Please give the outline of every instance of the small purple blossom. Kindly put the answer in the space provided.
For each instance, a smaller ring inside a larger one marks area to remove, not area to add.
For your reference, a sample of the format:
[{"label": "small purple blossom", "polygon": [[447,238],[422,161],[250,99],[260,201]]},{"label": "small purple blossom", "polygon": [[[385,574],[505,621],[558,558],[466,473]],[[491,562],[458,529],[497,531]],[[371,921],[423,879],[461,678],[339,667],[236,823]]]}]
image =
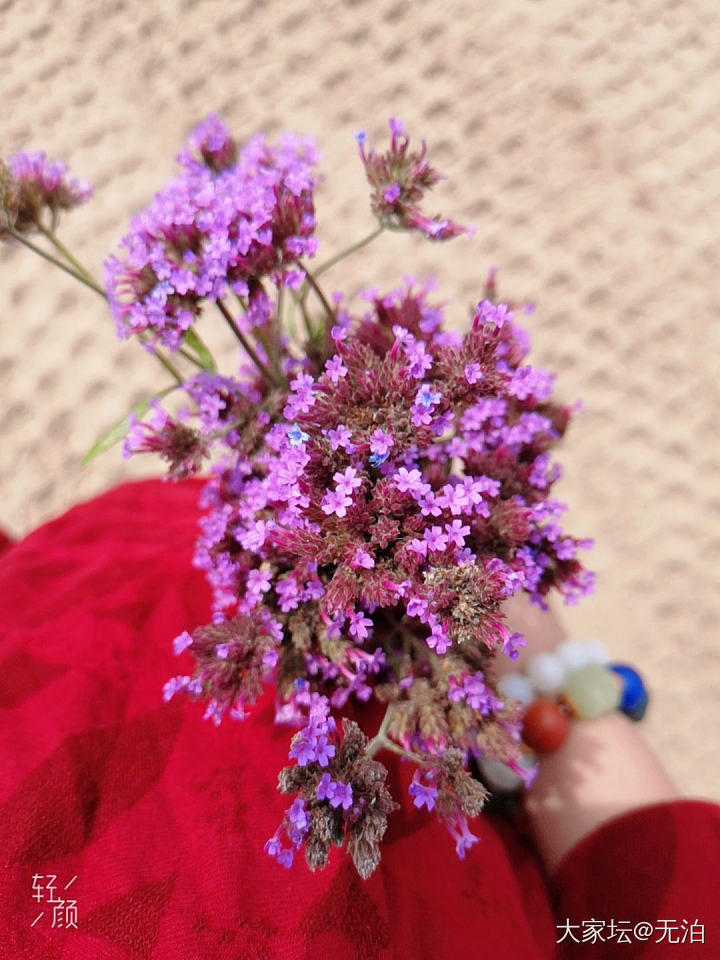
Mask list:
[{"label": "small purple blossom", "polygon": [[336,783],[333,796],[330,800],[331,807],[342,807],[343,810],[347,810],[352,806],[353,798],[352,788],[350,784]]},{"label": "small purple blossom", "polygon": [[395,483],[399,491],[420,495],[424,493],[428,486],[420,471],[416,469],[409,470],[404,467],[400,467],[395,477]]},{"label": "small purple blossom", "polygon": [[335,514],[340,518],[347,516],[347,507],[352,504],[352,498],[339,490],[336,489],[326,492],[321,502],[321,509],[328,515]]},{"label": "small purple blossom", "polygon": [[464,375],[466,380],[469,384],[474,385],[483,378],[482,369],[479,363],[466,364],[464,368]]},{"label": "small purple blossom", "polygon": [[432,623],[430,635],[426,639],[427,646],[439,655],[444,655],[452,645],[452,641],[444,625],[437,621]]},{"label": "small purple blossom", "polygon": [[468,525],[464,524],[459,520],[453,520],[452,522],[445,525],[445,529],[449,543],[451,543],[460,548],[464,547],[465,543],[465,538],[470,535],[471,529]]},{"label": "small purple blossom", "polygon": [[329,704],[326,698],[318,698],[312,703],[309,713],[307,725],[294,737],[290,752],[290,757],[297,759],[298,765],[303,766],[313,762],[317,763],[322,767],[327,767],[336,750],[335,745],[331,740],[335,730],[335,721],[329,714]]},{"label": "small purple blossom", "polygon": [[352,439],[352,433],[345,425],[339,424],[336,428],[330,429],[327,434],[332,449],[336,450],[341,448],[351,453],[353,448]]},{"label": "small purple blossom", "polygon": [[321,778],[318,784],[317,791],[317,796],[319,800],[329,799],[334,793],[334,784],[330,777],[330,775],[326,773]]},{"label": "small purple blossom", "polygon": [[448,543],[448,539],[447,535],[440,526],[435,525],[430,528],[425,530],[424,534],[424,538],[428,546],[429,551],[441,552],[445,551]]},{"label": "small purple blossom", "polygon": [[288,819],[293,826],[299,831],[306,832],[310,824],[305,804],[299,797],[293,803],[288,811]]},{"label": "small purple blossom", "polygon": [[392,436],[384,430],[377,428],[370,437],[370,449],[372,453],[380,456],[384,456],[388,454],[392,448],[394,442]]},{"label": "small purple blossom", "polygon": [[508,635],[502,644],[501,651],[507,654],[510,659],[514,660],[518,658],[521,648],[527,645],[527,640],[522,633],[513,633]]},{"label": "small purple blossom", "polygon": [[446,821],[447,828],[453,838],[456,842],[456,852],[459,859],[464,860],[467,852],[474,844],[478,842],[479,838],[470,831],[467,819],[463,814],[456,814],[456,816]]},{"label": "small purple blossom", "polygon": [[438,391],[433,391],[431,387],[427,384],[423,384],[418,391],[416,398],[416,403],[420,406],[426,409],[431,409],[441,401],[441,395]]},{"label": "small purple blossom", "polygon": [[350,621],[348,631],[357,641],[362,641],[368,638],[370,634],[370,629],[374,622],[360,611],[353,613],[350,617]]},{"label": "small purple blossom", "polygon": [[342,472],[335,473],[333,478],[335,482],[337,492],[345,495],[350,496],[362,486],[362,480],[358,473],[357,468],[349,467]]},{"label": "small purple blossom", "polygon": [[332,780],[328,774],[324,774],[319,781],[317,789],[317,798],[320,800],[327,800],[332,808],[337,808],[341,807],[345,810],[349,809],[352,805],[353,797],[351,785]]},{"label": "small purple blossom", "polygon": [[432,811],[434,807],[438,792],[437,788],[431,784],[425,784],[421,782],[421,773],[416,769],[409,787],[409,793],[413,800],[414,807],[421,809],[424,805],[428,811]]},{"label": "small purple blossom", "polygon": [[351,565],[357,568],[371,569],[375,566],[375,562],[372,556],[367,551],[362,548],[358,547],[355,551]]},{"label": "small purple blossom", "polygon": [[173,650],[175,655],[179,655],[192,644],[192,637],[188,631],[184,631],[176,637],[173,642]]},{"label": "small purple blossom", "polygon": [[339,355],[335,355],[328,360],[325,367],[325,372],[333,383],[337,383],[341,379],[347,374],[347,369],[343,364],[342,359]]}]

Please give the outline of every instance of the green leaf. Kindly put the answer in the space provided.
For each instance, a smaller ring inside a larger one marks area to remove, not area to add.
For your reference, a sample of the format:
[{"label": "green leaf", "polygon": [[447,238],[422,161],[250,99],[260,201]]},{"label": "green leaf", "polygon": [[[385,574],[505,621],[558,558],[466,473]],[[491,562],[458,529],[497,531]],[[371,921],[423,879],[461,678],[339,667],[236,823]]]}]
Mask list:
[{"label": "green leaf", "polygon": [[217,372],[217,367],[214,358],[204,343],[192,328],[189,328],[184,335],[184,341],[195,353],[203,368],[208,372],[213,373]]},{"label": "green leaf", "polygon": [[149,398],[138,401],[122,419],[111,427],[93,446],[83,458],[81,462],[83,466],[88,465],[95,457],[109,449],[125,437],[129,428],[129,418],[133,414],[141,419],[149,408],[151,403],[162,398],[177,388],[174,384]]}]

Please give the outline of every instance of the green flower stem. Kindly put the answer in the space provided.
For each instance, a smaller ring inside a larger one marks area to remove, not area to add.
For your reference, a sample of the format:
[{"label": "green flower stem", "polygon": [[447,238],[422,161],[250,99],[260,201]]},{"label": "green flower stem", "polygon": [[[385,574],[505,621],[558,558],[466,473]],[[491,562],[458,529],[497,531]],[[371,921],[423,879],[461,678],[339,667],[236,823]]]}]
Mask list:
[{"label": "green flower stem", "polygon": [[381,224],[372,232],[360,240],[339,252],[317,267],[314,272],[315,279],[323,273],[339,262],[370,243],[382,233],[385,229],[385,225]]},{"label": "green flower stem", "polygon": [[376,735],[370,740],[366,749],[366,755],[371,758],[377,752],[382,749],[386,749],[414,762],[420,764],[425,762],[423,757],[406,750],[396,743],[387,737],[387,731],[392,718],[394,704],[390,703],[387,707],[383,719]]},{"label": "green flower stem", "polygon": [[184,379],[181,374],[168,358],[166,358],[159,350],[154,350],[153,354],[161,364],[171,375],[175,380],[179,387],[184,383]]},{"label": "green flower stem", "polygon": [[84,277],[89,286],[105,295],[104,291],[93,277],[89,270],[81,263],[57,237],[53,231],[49,230],[41,223],[37,220],[37,226],[40,231],[64,258],[68,261],[78,274]]},{"label": "green flower stem", "polygon": [[[73,266],[66,264],[35,244],[22,234],[14,230],[10,231],[14,238],[36,254],[60,269],[95,292],[107,302],[107,296],[104,290],[95,281],[90,274],[50,232],[39,224],[37,225],[41,231]],[[158,350],[154,350],[153,353],[160,363],[171,375],[179,386],[184,382],[184,378],[172,362]],[[195,358],[181,348],[179,352],[194,363],[201,366]],[[144,339],[141,335],[140,339]]]},{"label": "green flower stem", "polygon": [[426,762],[424,758],[418,755],[405,750],[394,742],[386,738],[385,737],[378,749],[384,749],[397,754],[415,763],[420,765]]},{"label": "green flower stem", "polygon": [[335,312],[328,301],[324,293],[311,272],[298,261],[298,266],[306,273],[306,280],[317,296],[326,312],[328,321],[333,322],[336,317]]},{"label": "green flower stem", "polygon": [[186,359],[199,369],[207,371],[206,366],[193,354],[188,350],[180,346],[177,351],[177,352]]},{"label": "green flower stem", "polygon": [[278,288],[277,300],[275,313],[273,338],[274,342],[274,349],[272,353],[271,359],[274,371],[277,377],[282,378],[280,360],[282,353],[282,345],[281,341],[283,329],[284,296],[285,290],[281,282]]},{"label": "green flower stem", "polygon": [[254,348],[239,328],[236,322],[222,300],[216,300],[218,308],[233,332],[235,336],[244,348],[253,362],[266,379],[271,385],[278,386],[279,384],[277,380],[271,371],[267,367],[260,358]]},{"label": "green flower stem", "polygon": [[294,294],[294,306],[297,311],[298,306],[302,315],[307,337],[308,340],[312,342],[314,336],[310,319],[304,300],[300,294]]},{"label": "green flower stem", "polygon": [[10,232],[14,238],[38,255],[62,270],[94,291],[105,299],[105,292],[90,279],[78,273],[72,268],[56,258],[51,254],[36,245],[21,233],[20,233],[11,228]]}]

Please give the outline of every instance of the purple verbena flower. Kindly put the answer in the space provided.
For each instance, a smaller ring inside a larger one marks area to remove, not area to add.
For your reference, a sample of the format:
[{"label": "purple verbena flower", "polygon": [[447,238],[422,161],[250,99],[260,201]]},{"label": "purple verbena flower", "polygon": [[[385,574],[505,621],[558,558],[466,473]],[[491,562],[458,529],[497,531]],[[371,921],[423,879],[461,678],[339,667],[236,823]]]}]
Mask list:
[{"label": "purple verbena flower", "polygon": [[[180,157],[181,171],[132,222],[119,253],[105,265],[108,291],[120,336],[139,335],[150,351],[160,347],[199,353],[196,320],[225,312],[244,351],[231,376],[213,372],[211,363],[184,384],[187,403],[175,417],[156,405],[144,420],[131,419],[125,452],[158,451],[178,477],[211,463],[194,562],[212,589],[212,622],[175,640],[174,650],[195,657],[195,672],[168,680],[162,696],[204,697],[208,719],[243,718],[268,684],[275,684],[276,720],[296,728],[279,788],[294,798],[266,851],[287,867],[302,847],[311,870],[325,866],[331,847],[346,845],[363,877],[375,868],[391,802],[379,753],[391,741],[417,763],[409,797],[447,824],[461,858],[476,841],[466,820],[479,814],[487,792],[468,772],[469,756],[487,754],[521,770],[520,717],[517,707],[497,695],[491,662],[501,653],[515,658],[524,639],[505,623],[504,601],[520,591],[541,607],[553,590],[572,603],[593,587],[579,554],[589,543],[566,533],[563,506],[552,495],[561,470],[552,457],[575,409],[553,400],[553,377],[528,362],[529,338],[514,317],[523,305],[497,302],[495,276],[490,277],[468,330],[448,330],[434,282],[407,276],[390,291],[368,288],[354,301],[337,291],[324,295],[308,262],[315,252],[315,153],[308,141],[288,136],[271,145],[260,136],[239,147],[218,117],[211,117],[192,133]],[[427,190],[440,179],[421,150],[412,152],[402,123],[392,120],[390,149],[380,154],[359,141],[375,212],[382,226],[415,230],[439,240],[464,230],[445,218],[426,216],[421,207]],[[338,726],[332,715],[376,697],[391,707],[374,745],[345,717]],[[306,320],[307,338],[299,343],[281,328],[291,299]]]},{"label": "purple verbena flower", "polygon": [[424,805],[428,811],[432,811],[434,807],[438,792],[437,788],[431,784],[425,784],[421,782],[421,774],[419,770],[415,770],[409,789],[409,794],[413,799],[413,803],[416,808],[421,809]]},{"label": "purple verbena flower", "polygon": [[420,151],[410,151],[408,138],[401,122],[393,118],[390,122],[391,140],[389,149],[383,153],[377,153],[374,149],[366,150],[366,137],[364,133],[358,139],[360,153],[368,181],[373,189],[371,203],[373,212],[379,219],[407,229],[418,229],[429,239],[447,239],[469,230],[441,217],[432,218],[425,216],[418,207],[425,193],[443,178],[426,160],[426,147],[423,141]]},{"label": "purple verbena flower", "polygon": [[44,152],[22,152],[9,157],[7,165],[0,161],[0,239],[12,230],[18,233],[27,233],[39,230],[45,214],[50,213],[51,221],[45,224],[45,228],[52,228],[59,214],[85,203],[93,194],[91,185],[70,175],[65,164],[59,161],[50,161]]}]

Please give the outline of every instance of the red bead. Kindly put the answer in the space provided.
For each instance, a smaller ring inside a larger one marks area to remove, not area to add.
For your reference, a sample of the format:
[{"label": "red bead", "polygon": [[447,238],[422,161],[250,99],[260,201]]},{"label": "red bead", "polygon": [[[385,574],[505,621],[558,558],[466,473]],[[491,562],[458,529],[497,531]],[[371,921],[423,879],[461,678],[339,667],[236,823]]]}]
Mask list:
[{"label": "red bead", "polygon": [[570,720],[566,712],[553,700],[541,698],[534,701],[524,712],[522,736],[526,744],[537,751],[547,751],[554,750],[562,744],[568,735],[570,727]]}]

